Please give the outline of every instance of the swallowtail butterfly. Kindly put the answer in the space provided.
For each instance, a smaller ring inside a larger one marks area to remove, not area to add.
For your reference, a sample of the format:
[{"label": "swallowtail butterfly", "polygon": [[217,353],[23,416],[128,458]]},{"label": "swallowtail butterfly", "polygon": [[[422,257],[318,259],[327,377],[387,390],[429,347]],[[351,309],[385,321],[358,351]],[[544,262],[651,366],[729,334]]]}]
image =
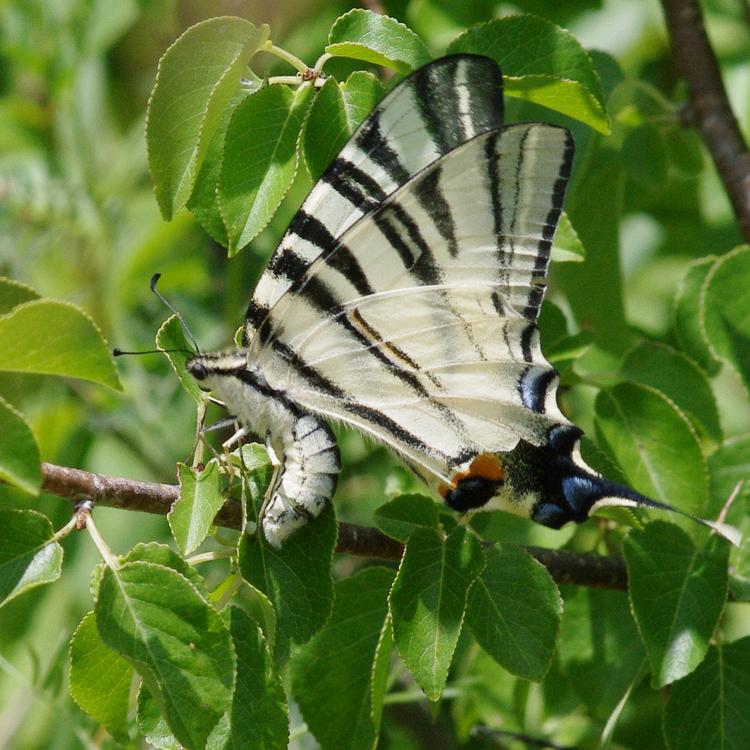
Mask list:
[{"label": "swallowtail butterfly", "polygon": [[[556,401],[558,376],[541,352],[537,325],[552,243],[572,165],[575,144],[565,128],[539,123],[503,125],[502,74],[490,58],[462,53],[433,61],[399,83],[365,120],[319,180],[292,221],[259,282],[247,310],[242,348],[230,352],[194,355],[187,365],[190,373],[225,404],[245,434],[259,434],[280,462],[261,519],[265,538],[275,547],[319,512],[333,495],[340,467],[338,446],[327,421],[342,422],[388,446],[456,511],[500,507],[552,527],[585,520],[596,507],[605,504],[672,509],[603,478],[584,463],[577,448],[582,431],[561,414]],[[732,532],[719,524],[706,523],[726,535]]]}]

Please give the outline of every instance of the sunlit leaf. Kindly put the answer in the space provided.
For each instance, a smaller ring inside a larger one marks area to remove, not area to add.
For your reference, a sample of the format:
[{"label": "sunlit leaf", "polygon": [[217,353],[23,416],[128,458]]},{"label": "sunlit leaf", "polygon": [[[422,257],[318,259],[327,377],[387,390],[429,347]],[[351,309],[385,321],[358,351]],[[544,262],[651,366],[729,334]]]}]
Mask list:
[{"label": "sunlit leaf", "polygon": [[371,567],[337,583],[335,605],[327,626],[302,648],[292,663],[292,681],[294,694],[307,724],[324,750],[357,750],[373,747],[377,736],[377,728],[372,716],[372,672],[381,635],[387,616],[387,595],[393,579],[393,572],[381,567]]},{"label": "sunlit leaf", "polygon": [[176,211],[187,203],[211,140],[252,56],[268,37],[268,26],[256,27],[245,19],[229,17],[208,18],[190,28],[170,46],[162,58],[149,104],[146,127],[150,169],[158,202],[164,218],[170,219]]},{"label": "sunlit leaf", "polygon": [[297,168],[297,142],[304,117],[313,95],[313,88],[307,84],[294,92],[285,85],[278,84],[265,87],[244,99],[236,109],[225,134],[223,163],[218,185],[218,200],[228,235],[230,254],[233,255],[253,239],[269,222],[291,185]]},{"label": "sunlit leaf", "polygon": [[624,552],[628,567],[629,589],[633,611],[648,653],[655,687],[662,687],[689,674],[703,660],[726,601],[728,545],[726,541],[714,535],[704,547],[698,548],[678,526],[655,520],[642,531],[633,528],[625,539]]},{"label": "sunlit leaf", "polygon": [[408,541],[390,597],[390,607],[395,642],[399,652],[419,685],[430,700],[437,700],[442,692],[463,622],[469,588],[484,565],[482,549],[476,537],[459,525],[446,539],[436,529],[422,528],[414,532]]},{"label": "sunlit leaf", "polygon": [[356,59],[392,68],[401,73],[406,74],[430,61],[429,53],[423,41],[405,25],[392,18],[365,9],[353,9],[337,19],[330,32],[326,52],[331,55]]},{"label": "sunlit leaf", "polygon": [[54,531],[49,519],[42,514],[31,510],[0,510],[0,606],[32,588],[57,580],[61,574],[63,551],[59,543],[53,539]]},{"label": "sunlit leaf", "polygon": [[174,570],[148,562],[129,562],[114,570],[108,567],[102,576],[96,608],[97,624],[102,641],[132,663],[158,704],[176,738],[189,748],[201,748],[219,719],[229,707],[234,681],[235,657],[230,635],[218,613],[210,607],[191,584]]},{"label": "sunlit leaf", "polygon": [[120,742],[128,743],[128,718],[133,671],[132,666],[122,657],[103,643],[98,633],[94,612],[89,612],[80,622],[70,643],[70,674],[69,679],[71,696],[82,709]]},{"label": "sunlit leaf", "polygon": [[168,520],[174,538],[183,555],[187,555],[194,551],[203,541],[211,528],[215,516],[225,502],[221,492],[221,481],[218,461],[213,459],[200,471],[178,462],[178,477],[180,488],[179,498],[173,505],[168,516]]},{"label": "sunlit leaf", "polygon": [[0,318],[0,370],[65,376],[78,378],[104,384],[120,391],[121,387],[109,350],[97,326],[83,311],[69,303],[44,299],[37,299],[18,305]]}]

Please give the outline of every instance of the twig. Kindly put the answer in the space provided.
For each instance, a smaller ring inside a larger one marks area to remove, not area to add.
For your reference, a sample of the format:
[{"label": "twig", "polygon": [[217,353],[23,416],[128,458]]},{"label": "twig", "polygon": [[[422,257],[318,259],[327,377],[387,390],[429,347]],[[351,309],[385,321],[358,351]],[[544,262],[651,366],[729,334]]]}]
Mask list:
[{"label": "twig", "polygon": [[662,0],[674,57],[678,68],[687,85],[692,109],[692,118],[715,163],[725,189],[729,197],[743,236],[750,242],[750,154],[728,100],[717,60],[708,38],[698,0]]},{"label": "twig", "polygon": [[[179,494],[179,486],[157,483],[148,483],[94,473],[47,463],[42,463],[43,490],[78,503],[82,499],[88,499],[101,506],[166,515]],[[549,570],[553,578],[559,583],[569,583],[593,587],[623,590],[627,588],[627,574],[623,558],[532,547],[526,547],[527,551]],[[403,545],[376,529],[342,522],[339,525],[337,551],[354,555],[393,561],[401,560]],[[239,501],[229,500],[221,509],[215,519],[216,525],[239,530],[241,526],[241,507]]]}]

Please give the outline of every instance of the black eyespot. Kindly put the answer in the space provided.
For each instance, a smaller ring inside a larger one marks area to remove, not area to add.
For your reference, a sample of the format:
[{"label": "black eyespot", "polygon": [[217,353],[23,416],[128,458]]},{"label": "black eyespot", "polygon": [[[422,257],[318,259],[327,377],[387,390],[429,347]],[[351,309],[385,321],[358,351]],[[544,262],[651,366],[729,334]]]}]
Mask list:
[{"label": "black eyespot", "polygon": [[193,361],[188,363],[187,367],[189,372],[196,380],[200,381],[204,380],[208,376],[208,372],[205,366],[201,362],[197,361]]}]

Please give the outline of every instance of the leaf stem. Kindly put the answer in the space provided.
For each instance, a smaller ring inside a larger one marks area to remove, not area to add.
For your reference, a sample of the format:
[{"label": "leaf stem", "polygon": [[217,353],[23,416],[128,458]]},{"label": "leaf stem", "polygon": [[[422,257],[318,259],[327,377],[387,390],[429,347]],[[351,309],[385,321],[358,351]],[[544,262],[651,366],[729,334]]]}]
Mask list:
[{"label": "leaf stem", "polygon": [[226,549],[216,550],[195,555],[186,559],[187,563],[192,566],[206,562],[222,559],[230,558],[235,552],[234,548],[228,548]]},{"label": "leaf stem", "polygon": [[54,542],[58,542],[69,535],[73,530],[77,528],[79,521],[79,514],[75,513],[65,525],[55,532],[51,540]]},{"label": "leaf stem", "polygon": [[270,53],[287,62],[297,69],[300,73],[304,74],[309,70],[309,66],[305,64],[302,60],[291,53],[275,45],[269,40],[261,47],[261,50]]},{"label": "leaf stem", "polygon": [[228,581],[223,584],[223,590],[218,598],[213,602],[215,607],[220,611],[226,607],[244,584],[244,581],[239,574],[233,574]]},{"label": "leaf stem", "polygon": [[85,527],[103,559],[106,565],[113,570],[118,570],[120,566],[116,558],[104,540],[94,522],[90,510],[86,518],[86,527]]},{"label": "leaf stem", "polygon": [[321,55],[315,63],[313,70],[319,74],[322,73],[322,69],[326,62],[333,57],[331,54],[326,52]]}]

